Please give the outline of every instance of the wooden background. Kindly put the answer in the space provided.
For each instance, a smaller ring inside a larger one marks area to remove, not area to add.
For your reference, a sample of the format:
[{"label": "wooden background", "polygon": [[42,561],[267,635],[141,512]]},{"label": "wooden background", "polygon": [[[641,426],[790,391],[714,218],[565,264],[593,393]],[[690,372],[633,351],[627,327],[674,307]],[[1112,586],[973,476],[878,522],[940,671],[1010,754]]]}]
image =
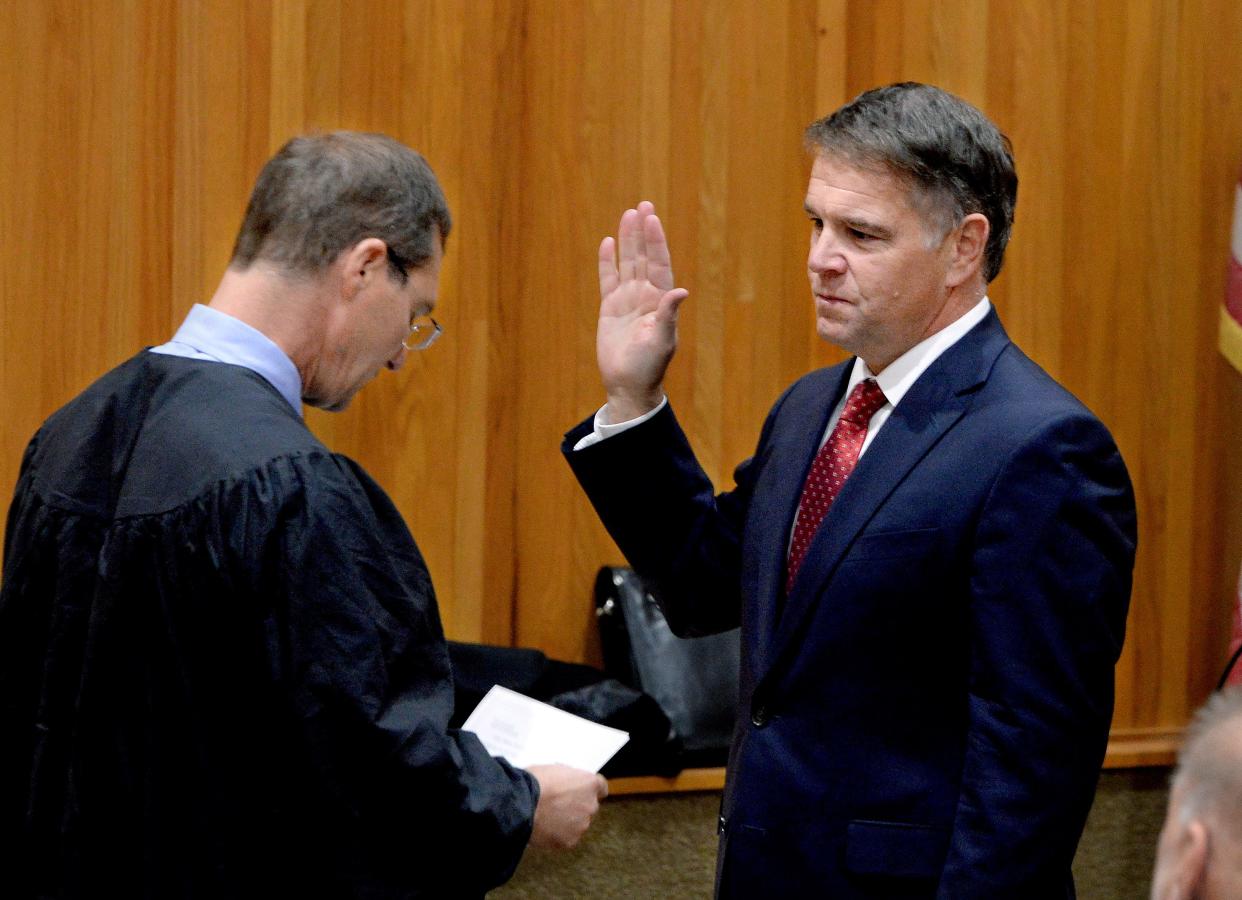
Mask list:
[{"label": "wooden background", "polygon": [[1138,490],[1142,536],[1128,641],[1119,673],[1113,763],[1164,760],[1179,728],[1208,691],[1222,662],[1242,538],[1242,478],[1230,469],[1242,431],[1242,380],[1214,352],[1235,180],[1242,158],[1242,8],[1235,0],[1029,0],[733,0],[422,0],[211,0],[0,0],[0,369],[0,494],[10,494],[22,448],[41,420],[111,365],[168,336],[193,302],[207,300],[223,271],[254,174],[284,139],[307,128],[384,130],[424,152],[438,173],[455,213],[438,314],[449,332],[437,348],[368,388],[344,415],[311,414],[312,427],[333,447],[358,458],[394,496],[429,559],[450,637],[537,646],[562,659],[598,661],[589,589],[597,566],[621,561],[558,456],[560,434],[602,402],[593,363],[595,248],[625,207],[647,197],[664,213],[680,283],[691,289],[669,391],[706,467],[721,487],[752,447],[769,404],[796,375],[841,356],[816,340],[805,269],[803,126],[868,87],[901,79],[931,80],[979,105],[1013,138],[1022,182],[1013,245],[992,295],[1014,339],[1105,419],[1120,443]]}]

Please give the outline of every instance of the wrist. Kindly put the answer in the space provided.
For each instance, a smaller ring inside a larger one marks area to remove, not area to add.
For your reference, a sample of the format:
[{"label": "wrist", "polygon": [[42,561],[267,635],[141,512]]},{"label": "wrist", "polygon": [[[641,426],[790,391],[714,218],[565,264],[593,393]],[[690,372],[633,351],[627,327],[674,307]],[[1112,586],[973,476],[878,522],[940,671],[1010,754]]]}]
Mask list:
[{"label": "wrist", "polygon": [[658,387],[653,393],[644,393],[639,395],[623,394],[609,394],[605,411],[607,423],[613,425],[620,424],[645,415],[658,407],[664,399],[664,392]]}]

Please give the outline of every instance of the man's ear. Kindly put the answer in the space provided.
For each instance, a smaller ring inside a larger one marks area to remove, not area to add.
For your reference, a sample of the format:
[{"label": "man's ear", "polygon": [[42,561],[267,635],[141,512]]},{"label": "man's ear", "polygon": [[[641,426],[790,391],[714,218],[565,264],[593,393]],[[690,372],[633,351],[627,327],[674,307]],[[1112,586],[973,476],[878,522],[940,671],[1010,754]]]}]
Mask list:
[{"label": "man's ear", "polygon": [[1198,896],[1205,880],[1209,847],[1209,836],[1205,823],[1196,817],[1186,824],[1178,838],[1177,857],[1174,867],[1173,878],[1178,888],[1177,897],[1192,898]]},{"label": "man's ear", "polygon": [[363,239],[343,252],[340,260],[342,280],[346,297],[351,299],[378,278],[387,277],[387,244],[382,240],[372,237]]},{"label": "man's ear", "polygon": [[949,269],[946,275],[946,286],[956,288],[969,280],[982,269],[990,228],[989,220],[982,213],[970,213],[949,234],[947,240],[951,242],[949,250],[951,254]]}]

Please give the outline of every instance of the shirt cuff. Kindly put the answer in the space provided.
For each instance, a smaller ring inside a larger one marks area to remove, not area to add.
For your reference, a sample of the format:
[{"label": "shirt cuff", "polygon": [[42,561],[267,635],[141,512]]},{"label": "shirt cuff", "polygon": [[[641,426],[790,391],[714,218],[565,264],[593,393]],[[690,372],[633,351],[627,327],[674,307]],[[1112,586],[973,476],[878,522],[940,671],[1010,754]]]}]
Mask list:
[{"label": "shirt cuff", "polygon": [[641,416],[616,424],[605,424],[604,415],[607,405],[599,409],[595,415],[593,423],[593,431],[579,440],[573,447],[574,452],[580,451],[641,424],[652,418],[667,405],[667,396],[664,396],[656,407]]}]

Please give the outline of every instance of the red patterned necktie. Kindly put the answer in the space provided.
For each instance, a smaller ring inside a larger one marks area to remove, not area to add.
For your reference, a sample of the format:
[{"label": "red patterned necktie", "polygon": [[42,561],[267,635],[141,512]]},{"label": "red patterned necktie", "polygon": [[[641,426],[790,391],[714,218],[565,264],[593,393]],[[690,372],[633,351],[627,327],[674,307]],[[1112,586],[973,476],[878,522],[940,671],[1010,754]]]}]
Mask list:
[{"label": "red patterned necktie", "polygon": [[854,387],[831,434],[818,451],[803,488],[788,559],[786,593],[791,592],[797,575],[816,532],[846,480],[854,468],[867,433],[870,420],[874,413],[888,401],[874,379],[866,379]]}]

